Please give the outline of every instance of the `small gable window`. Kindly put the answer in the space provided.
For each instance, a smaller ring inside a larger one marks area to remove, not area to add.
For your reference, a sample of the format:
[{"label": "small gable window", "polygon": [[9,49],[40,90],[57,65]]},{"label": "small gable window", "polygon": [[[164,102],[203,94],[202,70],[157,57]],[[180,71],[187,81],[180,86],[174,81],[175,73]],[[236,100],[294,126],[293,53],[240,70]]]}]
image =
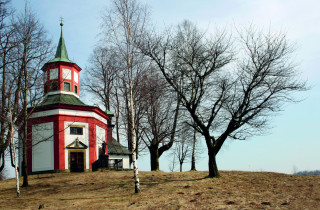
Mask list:
[{"label": "small gable window", "polygon": [[74,87],[74,91],[77,95],[78,93],[78,86],[75,85]]},{"label": "small gable window", "polygon": [[70,89],[70,83],[66,82],[64,82],[63,85],[64,89],[62,90],[66,91],[70,91],[71,87]]},{"label": "small gable window", "polygon": [[70,127],[70,134],[73,135],[83,135],[83,127]]}]

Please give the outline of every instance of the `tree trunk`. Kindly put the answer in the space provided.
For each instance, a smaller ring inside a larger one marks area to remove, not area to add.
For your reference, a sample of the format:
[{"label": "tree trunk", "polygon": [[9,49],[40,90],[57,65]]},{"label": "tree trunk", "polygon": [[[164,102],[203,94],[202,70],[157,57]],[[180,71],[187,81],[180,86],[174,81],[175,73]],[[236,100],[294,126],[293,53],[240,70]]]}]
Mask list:
[{"label": "tree trunk", "polygon": [[182,170],[183,162],[180,162],[180,172],[182,172]]},{"label": "tree trunk", "polygon": [[213,148],[208,148],[209,159],[208,163],[209,161],[209,177],[218,177],[220,176],[218,170],[216,162],[216,154]]},{"label": "tree trunk", "polygon": [[[13,120],[11,111],[11,107],[9,104],[10,116],[10,150],[11,158],[12,159],[12,151],[11,150],[13,150],[13,155],[14,163],[12,163],[14,165],[16,178],[16,190],[18,198],[20,196],[19,181],[19,177],[17,163],[16,151],[15,144],[13,136]],[[12,147],[11,149],[11,145],[12,143]],[[13,161],[11,159],[11,162]]]},{"label": "tree trunk", "polygon": [[24,110],[24,122],[23,127],[24,125],[23,134],[24,132],[23,141],[23,163],[22,167],[23,177],[23,183],[22,187],[28,187],[28,179],[27,160],[27,149],[29,145],[28,146],[28,141],[27,122],[28,118],[27,103],[27,90],[28,92],[27,85],[27,79],[26,66],[24,70],[25,75],[25,79],[24,100],[23,106]]},{"label": "tree trunk", "polygon": [[[131,119],[131,111],[129,103],[129,100],[127,96],[124,98],[126,98],[126,102],[127,116],[126,115],[127,119],[127,131],[128,147],[129,151],[134,152],[133,149],[132,144],[133,146],[132,140],[133,136],[132,135],[133,131],[132,126],[133,125]],[[130,156],[129,160],[130,164],[131,165],[133,161],[132,158],[134,156]]]},{"label": "tree trunk", "polygon": [[[11,153],[14,153],[12,151],[13,149],[11,148],[15,146],[13,145],[12,144],[10,140],[9,150],[10,154],[11,166],[14,167],[15,167],[14,158],[13,156],[15,156]],[[11,140],[11,135],[10,138]]]},{"label": "tree trunk", "polygon": [[[4,169],[5,165],[5,154],[4,151],[1,155],[0,153],[0,160],[2,160],[2,163],[0,167],[0,172]],[[1,157],[2,154],[2,159]]]},{"label": "tree trunk", "polygon": [[197,141],[196,136],[196,129],[194,129],[193,144],[192,156],[191,161],[191,171],[196,171],[195,161],[196,149],[196,145]]},{"label": "tree trunk", "polygon": [[[138,174],[138,170],[136,158],[136,154],[137,153],[133,152],[132,157],[134,169],[134,173],[135,185],[135,193],[140,193],[140,183]],[[135,144],[135,143],[133,140],[132,143],[133,144]],[[134,149],[135,145],[133,147]]]},{"label": "tree trunk", "polygon": [[7,89],[6,84],[6,54],[4,51],[4,54],[2,58],[2,63],[4,64],[2,68],[2,85],[1,100],[0,127],[0,161],[1,159],[1,154],[2,156],[2,163],[0,167],[0,172],[4,169],[5,165],[5,151],[7,147],[6,145],[5,138],[5,134],[6,128],[5,130],[6,118],[6,103],[7,99],[6,92]]},{"label": "tree trunk", "polygon": [[132,152],[133,152],[132,156],[132,160],[134,168],[135,191],[135,193],[140,193],[140,183],[138,174],[138,170],[136,158],[136,146],[135,125],[134,114],[133,95],[132,74],[132,70],[131,49],[131,41],[130,43],[131,38],[130,23],[128,11],[129,11],[128,5],[128,1],[126,1],[126,14],[127,26],[126,24],[127,32],[127,59],[128,75],[129,85],[130,105],[130,121],[129,121],[131,125],[131,134]]},{"label": "tree trunk", "polygon": [[14,158],[15,171],[16,179],[16,184],[17,194],[18,198],[20,196],[19,181],[19,177],[17,163],[16,151],[15,150],[14,141],[13,144],[13,148],[14,152],[13,150]]},{"label": "tree trunk", "polygon": [[151,167],[151,171],[155,171],[159,170],[159,157],[158,148],[152,148],[151,146],[150,151],[150,159]]},{"label": "tree trunk", "polygon": [[[135,135],[136,142],[135,146],[136,145],[135,149],[136,155],[136,161],[138,159],[139,155],[139,142],[137,137],[138,135],[137,131]],[[137,127],[137,126],[135,123],[135,131]]]},{"label": "tree trunk", "polygon": [[22,169],[23,183],[22,187],[28,187],[28,178],[27,163],[27,142],[24,142],[23,140],[23,154]]},{"label": "tree trunk", "polygon": [[22,163],[22,170],[23,182],[22,187],[28,187],[28,178],[27,165],[24,163],[27,162],[23,160]]},{"label": "tree trunk", "polygon": [[116,94],[115,92],[116,98],[116,107],[117,105],[116,109],[117,107],[116,120],[116,129],[117,139],[118,143],[120,143],[120,139],[119,128],[119,119],[120,113],[119,115],[120,111],[119,97],[118,95],[117,88],[116,90]]},{"label": "tree trunk", "polygon": [[[132,86],[132,82],[130,74],[129,74],[130,90],[130,102],[131,120],[131,124],[132,130],[131,128],[132,134],[131,132],[132,137],[131,141],[132,145],[132,161],[134,168],[135,190],[135,193],[140,193],[140,183],[138,174],[138,170],[136,158],[136,144],[135,131],[134,116],[133,103]],[[130,71],[128,72],[130,73]]]}]

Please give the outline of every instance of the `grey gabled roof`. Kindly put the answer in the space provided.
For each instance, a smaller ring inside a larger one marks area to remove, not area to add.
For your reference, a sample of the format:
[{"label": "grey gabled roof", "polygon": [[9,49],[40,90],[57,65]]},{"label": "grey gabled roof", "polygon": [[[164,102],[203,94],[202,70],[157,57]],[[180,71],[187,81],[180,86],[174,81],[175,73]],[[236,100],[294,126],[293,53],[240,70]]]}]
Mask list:
[{"label": "grey gabled roof", "polygon": [[45,106],[55,104],[66,104],[71,105],[84,106],[88,106],[81,101],[81,100],[76,97],[72,95],[62,94],[57,94],[55,95],[49,95],[37,106]]},{"label": "grey gabled roof", "polygon": [[129,155],[133,154],[127,149],[128,148],[122,145],[114,139],[112,141],[108,141],[107,143],[108,149],[108,154],[115,155]]}]

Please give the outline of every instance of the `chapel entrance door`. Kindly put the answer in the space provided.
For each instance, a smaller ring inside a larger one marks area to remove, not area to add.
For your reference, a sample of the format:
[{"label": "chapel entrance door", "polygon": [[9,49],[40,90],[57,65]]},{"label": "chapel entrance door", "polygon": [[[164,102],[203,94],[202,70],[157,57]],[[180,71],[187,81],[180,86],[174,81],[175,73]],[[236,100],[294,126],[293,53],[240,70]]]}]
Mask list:
[{"label": "chapel entrance door", "polygon": [[84,152],[70,152],[70,172],[84,172]]}]

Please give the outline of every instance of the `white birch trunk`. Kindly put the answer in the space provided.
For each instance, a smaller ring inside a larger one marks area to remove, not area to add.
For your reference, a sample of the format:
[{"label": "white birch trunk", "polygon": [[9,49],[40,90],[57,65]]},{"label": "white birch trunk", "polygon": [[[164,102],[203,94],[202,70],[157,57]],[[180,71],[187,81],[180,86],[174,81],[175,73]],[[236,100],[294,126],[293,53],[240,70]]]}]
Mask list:
[{"label": "white birch trunk", "polygon": [[129,86],[130,100],[130,104],[131,120],[130,118],[132,128],[131,132],[132,138],[132,143],[131,141],[132,147],[132,153],[133,151],[132,158],[134,172],[135,188],[135,193],[139,193],[140,191],[140,183],[138,173],[138,168],[136,158],[136,140],[135,131],[134,112],[133,99],[132,74],[131,45],[131,37],[130,24],[130,20],[128,16],[129,14],[128,1],[126,1],[126,14],[127,24],[126,29],[127,27],[127,64],[128,72]]},{"label": "white birch trunk", "polygon": [[13,151],[14,162],[15,166],[16,183],[16,190],[18,198],[20,196],[19,181],[19,176],[17,166],[16,150],[15,145],[13,131],[13,123],[11,109],[10,105],[9,104],[10,118],[11,128],[10,126],[11,139],[10,139]]}]

